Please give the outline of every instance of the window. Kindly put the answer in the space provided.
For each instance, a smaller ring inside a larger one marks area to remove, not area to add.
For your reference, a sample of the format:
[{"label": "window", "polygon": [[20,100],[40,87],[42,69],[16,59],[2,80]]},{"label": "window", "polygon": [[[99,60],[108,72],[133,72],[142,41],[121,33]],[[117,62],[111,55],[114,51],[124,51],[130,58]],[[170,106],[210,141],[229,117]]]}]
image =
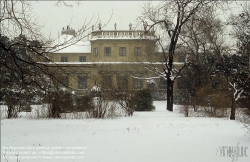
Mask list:
[{"label": "window", "polygon": [[159,89],[167,89],[167,83],[165,79],[164,78],[160,78],[159,85]]},{"label": "window", "polygon": [[106,90],[108,89],[112,89],[111,88],[113,84],[112,75],[105,75],[103,76],[102,77],[102,88]]},{"label": "window", "polygon": [[110,56],[111,54],[111,47],[105,47],[104,50],[104,55],[106,56]]},{"label": "window", "polygon": [[61,81],[63,85],[64,86],[68,87],[69,83],[69,77],[67,76],[62,76],[61,79]]},{"label": "window", "polygon": [[98,56],[98,47],[94,48],[93,49],[93,54],[94,56]]},{"label": "window", "polygon": [[150,46],[148,46],[147,49],[147,54],[148,56],[152,56],[152,55],[154,51],[154,49]]},{"label": "window", "polygon": [[68,57],[64,56],[61,57],[61,62],[68,62]]},{"label": "window", "polygon": [[141,47],[135,47],[134,50],[134,55],[138,56],[141,55]]},{"label": "window", "polygon": [[187,88],[188,84],[187,81],[184,77],[184,76],[181,75],[179,79],[178,77],[177,84],[177,89],[188,89],[188,86]]},{"label": "window", "polygon": [[121,56],[125,56],[126,54],[126,47],[120,47],[119,52],[120,57]]},{"label": "window", "polygon": [[166,58],[163,56],[158,57],[161,59],[158,61],[162,62],[165,62]]},{"label": "window", "polygon": [[185,56],[179,56],[178,58],[178,62],[185,62]]},{"label": "window", "polygon": [[86,62],[86,56],[79,56],[79,62]]},{"label": "window", "polygon": [[142,89],[142,81],[139,79],[135,79],[134,82],[134,89]]},{"label": "window", "polygon": [[119,89],[125,89],[127,86],[127,78],[124,76],[118,76],[118,85]]},{"label": "window", "polygon": [[87,89],[87,76],[78,76],[78,89]]}]

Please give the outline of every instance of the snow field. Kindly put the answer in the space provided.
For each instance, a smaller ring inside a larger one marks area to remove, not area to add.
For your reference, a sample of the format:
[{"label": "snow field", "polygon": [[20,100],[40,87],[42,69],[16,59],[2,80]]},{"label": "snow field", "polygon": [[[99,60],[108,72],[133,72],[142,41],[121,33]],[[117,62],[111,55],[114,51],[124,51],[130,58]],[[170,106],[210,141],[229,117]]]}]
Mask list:
[{"label": "snow field", "polygon": [[[250,139],[241,123],[222,118],[185,117],[178,113],[178,106],[175,105],[174,112],[165,111],[166,101],[155,101],[154,103],[156,110],[152,112],[135,112],[132,117],[124,117],[113,119],[78,119],[73,120],[63,119],[54,119],[30,120],[25,118],[11,119],[5,119],[1,120],[1,161],[6,162],[5,157],[9,155],[12,146],[12,152],[17,147],[23,147],[22,151],[27,150],[29,146],[36,155],[32,155],[28,152],[28,156],[33,157],[37,156],[37,159],[20,159],[21,162],[31,161],[46,162],[79,162],[118,162],[153,162],[197,162],[226,162],[231,161],[246,162],[250,160],[250,149],[246,149],[246,156],[238,157],[238,159],[221,154],[222,146],[229,146],[250,147]],[[9,156],[8,162],[17,161],[14,157],[12,161],[10,156]],[[73,149],[82,147],[86,149]],[[46,152],[51,150],[51,155]],[[19,159],[23,155],[19,153]],[[62,148],[54,150],[55,147]],[[56,150],[60,154],[55,154]],[[68,153],[62,151],[70,151]],[[54,159],[48,159],[49,157]]]}]

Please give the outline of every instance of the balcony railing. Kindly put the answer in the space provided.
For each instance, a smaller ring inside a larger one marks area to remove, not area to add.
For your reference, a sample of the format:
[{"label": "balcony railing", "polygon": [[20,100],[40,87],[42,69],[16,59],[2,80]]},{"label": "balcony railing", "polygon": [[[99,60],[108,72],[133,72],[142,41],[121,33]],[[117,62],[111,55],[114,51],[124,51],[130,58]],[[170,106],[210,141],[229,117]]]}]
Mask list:
[{"label": "balcony railing", "polygon": [[91,35],[91,38],[144,38],[155,37],[155,32],[153,31],[146,32],[144,31],[134,31],[128,30],[130,31],[123,30],[119,30],[105,31],[99,30],[101,31],[93,31]]}]

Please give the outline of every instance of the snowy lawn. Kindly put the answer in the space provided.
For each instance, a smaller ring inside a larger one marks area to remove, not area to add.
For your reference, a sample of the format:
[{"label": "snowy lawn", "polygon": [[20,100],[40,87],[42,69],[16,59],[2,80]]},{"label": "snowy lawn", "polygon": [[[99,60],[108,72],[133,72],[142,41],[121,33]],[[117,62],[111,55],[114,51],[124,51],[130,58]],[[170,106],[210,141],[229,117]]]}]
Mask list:
[{"label": "snowy lawn", "polygon": [[[166,101],[155,101],[156,110],[152,112],[137,112],[131,117],[125,117],[114,119],[100,119],[70,120],[62,119],[48,120],[44,119],[40,120],[33,120],[24,118],[14,119],[5,119],[1,120],[1,161],[4,162],[18,161],[23,162],[30,162],[34,161],[43,162],[123,162],[232,162],[230,161],[246,162],[250,162],[250,139],[241,123],[222,118],[185,117],[177,112],[177,105],[174,112],[169,112],[165,110]],[[239,149],[238,157],[228,157],[235,154],[230,153],[230,148]]]}]

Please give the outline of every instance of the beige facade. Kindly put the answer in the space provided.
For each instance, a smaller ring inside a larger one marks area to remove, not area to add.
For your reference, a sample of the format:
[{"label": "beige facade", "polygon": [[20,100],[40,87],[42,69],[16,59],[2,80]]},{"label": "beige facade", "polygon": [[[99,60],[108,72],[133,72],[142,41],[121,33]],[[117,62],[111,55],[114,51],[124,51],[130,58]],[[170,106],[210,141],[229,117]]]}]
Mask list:
[{"label": "beige facade", "polygon": [[[162,63],[160,62],[161,54],[156,52],[156,39],[154,36],[154,31],[150,32],[146,34],[142,31],[134,31],[130,30],[126,31],[120,31],[116,30],[112,31],[107,31],[99,30],[97,31],[93,31],[90,40],[85,42],[81,42],[53,53],[49,53],[49,57],[54,63],[50,65],[53,72],[62,78],[60,80],[74,90],[83,93],[89,93],[91,89],[94,85],[98,85],[103,90],[113,87],[119,88],[123,88],[125,81],[127,86],[136,90],[147,88],[147,80],[154,80],[156,84],[156,90],[164,92],[166,88],[164,80],[154,73],[148,70],[149,68],[156,67],[161,70],[162,68]],[[182,64],[176,63],[176,68]],[[64,36],[69,33],[64,31]]]}]

